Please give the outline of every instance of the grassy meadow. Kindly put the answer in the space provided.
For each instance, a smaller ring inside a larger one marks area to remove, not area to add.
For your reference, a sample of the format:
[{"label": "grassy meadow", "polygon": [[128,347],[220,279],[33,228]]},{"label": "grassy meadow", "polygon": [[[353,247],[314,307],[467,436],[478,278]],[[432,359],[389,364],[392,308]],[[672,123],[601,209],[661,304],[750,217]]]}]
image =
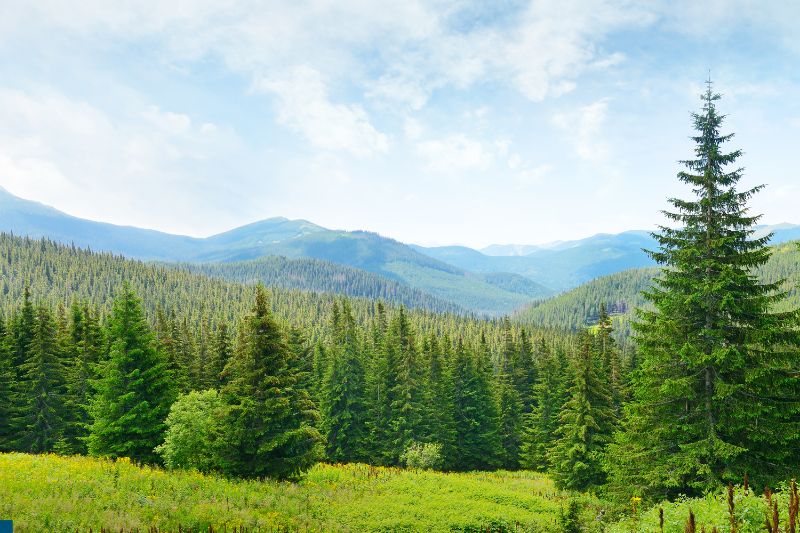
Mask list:
[{"label": "grassy meadow", "polygon": [[[126,461],[13,453],[0,455],[0,517],[13,517],[16,532],[51,531],[98,531],[101,527],[126,530],[195,531],[244,529],[254,531],[554,531],[570,494],[556,490],[551,480],[543,475],[529,472],[441,473],[355,465],[316,465],[300,483],[232,480],[197,473],[136,466]],[[600,530],[601,502],[589,496],[579,496],[584,522]]]}]

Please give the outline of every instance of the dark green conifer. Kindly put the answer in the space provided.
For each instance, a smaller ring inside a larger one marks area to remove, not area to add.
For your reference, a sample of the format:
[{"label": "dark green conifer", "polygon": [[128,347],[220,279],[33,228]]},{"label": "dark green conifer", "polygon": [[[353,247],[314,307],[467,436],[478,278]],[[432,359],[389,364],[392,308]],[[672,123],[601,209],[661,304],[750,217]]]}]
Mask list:
[{"label": "dark green conifer", "polygon": [[348,301],[343,299],[341,305],[341,312],[337,312],[331,326],[333,342],[330,351],[330,363],[322,385],[322,424],[327,443],[326,448],[328,460],[336,462],[357,462],[367,460],[368,435],[365,376],[364,363],[355,323]]},{"label": "dark green conifer", "polygon": [[611,396],[606,377],[603,373],[601,365],[593,349],[593,340],[589,332],[582,332],[580,342],[580,349],[571,362],[571,384],[567,392],[568,398],[559,415],[559,425],[556,431],[557,439],[549,453],[549,461],[552,466],[554,477],[559,486],[573,490],[584,490],[604,484],[605,474],[603,468],[603,454],[613,432],[615,421]]},{"label": "dark green conifer", "polygon": [[156,463],[159,459],[154,449],[163,439],[164,423],[175,394],[172,376],[167,362],[157,350],[154,336],[145,320],[140,302],[128,284],[124,284],[119,295],[114,302],[108,325],[109,355],[99,365],[94,387],[96,391],[90,406],[90,413],[93,419],[87,441],[89,453],[97,456],[126,457],[140,463]]},{"label": "dark green conifer", "polygon": [[283,479],[296,477],[315,464],[321,455],[321,435],[316,428],[319,412],[305,389],[297,385],[304,379],[290,350],[284,333],[274,319],[270,310],[265,289],[259,284],[252,314],[244,319],[238,344],[224,372],[228,380],[222,391],[229,408],[224,447],[220,466],[226,473],[244,477],[259,478],[267,476]]},{"label": "dark green conifer", "polygon": [[788,478],[800,455],[800,382],[797,378],[797,312],[777,313],[774,308],[786,298],[780,283],[761,283],[754,272],[769,259],[768,237],[752,238],[759,216],[750,216],[747,203],[762,187],[737,190],[743,169],[733,166],[741,155],[741,150],[725,151],[723,147],[733,136],[720,133],[723,119],[715,107],[719,97],[708,82],[701,112],[693,114],[695,158],[682,162],[686,168],[677,177],[693,191],[691,199],[670,199],[674,211],[664,212],[678,227],[662,227],[655,236],[660,248],[650,255],[664,267],[653,288],[644,294],[653,308],[641,311],[635,330],[641,365],[635,377],[625,430],[609,454],[613,485],[621,495],[639,494],[656,498],[690,492],[713,490],[726,481],[737,482],[745,472],[764,485]]}]

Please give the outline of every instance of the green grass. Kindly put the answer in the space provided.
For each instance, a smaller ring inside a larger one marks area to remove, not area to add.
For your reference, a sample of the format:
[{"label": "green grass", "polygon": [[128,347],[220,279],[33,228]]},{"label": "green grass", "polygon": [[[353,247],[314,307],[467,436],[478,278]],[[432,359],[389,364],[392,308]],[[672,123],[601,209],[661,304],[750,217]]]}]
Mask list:
[{"label": "green grass", "polygon": [[[548,477],[531,472],[439,473],[354,465],[318,465],[299,483],[231,480],[192,472],[168,472],[157,468],[139,467],[126,462],[50,455],[0,454],[0,517],[14,519],[17,532],[36,531],[69,531],[105,528],[177,531],[179,524],[184,531],[242,527],[262,531],[555,531],[557,516],[570,495],[556,490]],[[591,496],[580,496],[587,523],[595,523],[601,504]]]},{"label": "green grass", "polygon": [[[731,531],[730,517],[727,504],[727,494],[724,489],[719,492],[699,498],[684,498],[674,502],[665,502],[640,513],[636,518],[631,516],[609,527],[606,533],[659,532],[659,507],[664,509],[664,533],[684,533],[690,509],[694,514],[698,533],[704,527],[706,532],[710,533],[715,526],[719,533],[727,533]],[[736,487],[734,495],[735,513],[738,533],[762,533],[766,531],[764,523],[767,506],[765,498],[751,490],[745,495],[741,487]],[[788,490],[784,489],[772,496],[779,506],[781,531],[787,531],[788,509]]]}]

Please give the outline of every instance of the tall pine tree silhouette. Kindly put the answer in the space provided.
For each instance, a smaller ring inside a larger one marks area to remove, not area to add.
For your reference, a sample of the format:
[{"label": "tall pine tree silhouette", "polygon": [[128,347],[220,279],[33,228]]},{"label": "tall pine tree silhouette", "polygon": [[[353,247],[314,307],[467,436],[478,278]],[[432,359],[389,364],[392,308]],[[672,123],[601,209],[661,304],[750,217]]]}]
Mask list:
[{"label": "tall pine tree silhouette", "polygon": [[94,384],[96,391],[89,410],[93,420],[87,441],[89,453],[93,455],[116,457],[128,457],[137,462],[154,463],[160,460],[153,449],[163,441],[164,423],[174,396],[171,373],[168,368],[168,363],[157,350],[154,336],[145,319],[140,301],[127,283],[122,286],[121,294],[115,299],[108,325],[108,339],[110,350],[107,359],[103,361],[98,370],[99,377]]}]

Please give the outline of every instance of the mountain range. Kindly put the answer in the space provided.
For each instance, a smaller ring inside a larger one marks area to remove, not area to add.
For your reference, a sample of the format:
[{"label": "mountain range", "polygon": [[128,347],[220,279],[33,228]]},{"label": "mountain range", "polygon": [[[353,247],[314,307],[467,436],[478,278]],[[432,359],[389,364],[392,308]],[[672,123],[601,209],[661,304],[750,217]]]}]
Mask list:
[{"label": "mountain range", "polygon": [[[208,275],[243,281],[256,281],[311,290],[323,290],[359,296],[398,295],[399,303],[430,301],[426,306],[434,310],[461,309],[478,314],[495,315],[508,313],[601,276],[631,268],[653,266],[642,248],[654,249],[655,243],[647,231],[632,231],[616,234],[600,234],[581,240],[556,242],[545,245],[493,245],[481,250],[460,246],[426,247],[405,244],[372,232],[332,230],[304,220],[291,220],[281,217],[270,218],[204,238],[191,237],[82,219],[42,204],[17,197],[0,187],[0,231],[36,238],[45,238],[99,251],[107,251],[146,261],[156,261],[201,271]],[[783,224],[763,228],[762,232],[773,231],[775,243],[800,238],[800,225]],[[315,272],[314,276],[301,276],[297,272]],[[277,255],[286,259],[275,261]]]}]

